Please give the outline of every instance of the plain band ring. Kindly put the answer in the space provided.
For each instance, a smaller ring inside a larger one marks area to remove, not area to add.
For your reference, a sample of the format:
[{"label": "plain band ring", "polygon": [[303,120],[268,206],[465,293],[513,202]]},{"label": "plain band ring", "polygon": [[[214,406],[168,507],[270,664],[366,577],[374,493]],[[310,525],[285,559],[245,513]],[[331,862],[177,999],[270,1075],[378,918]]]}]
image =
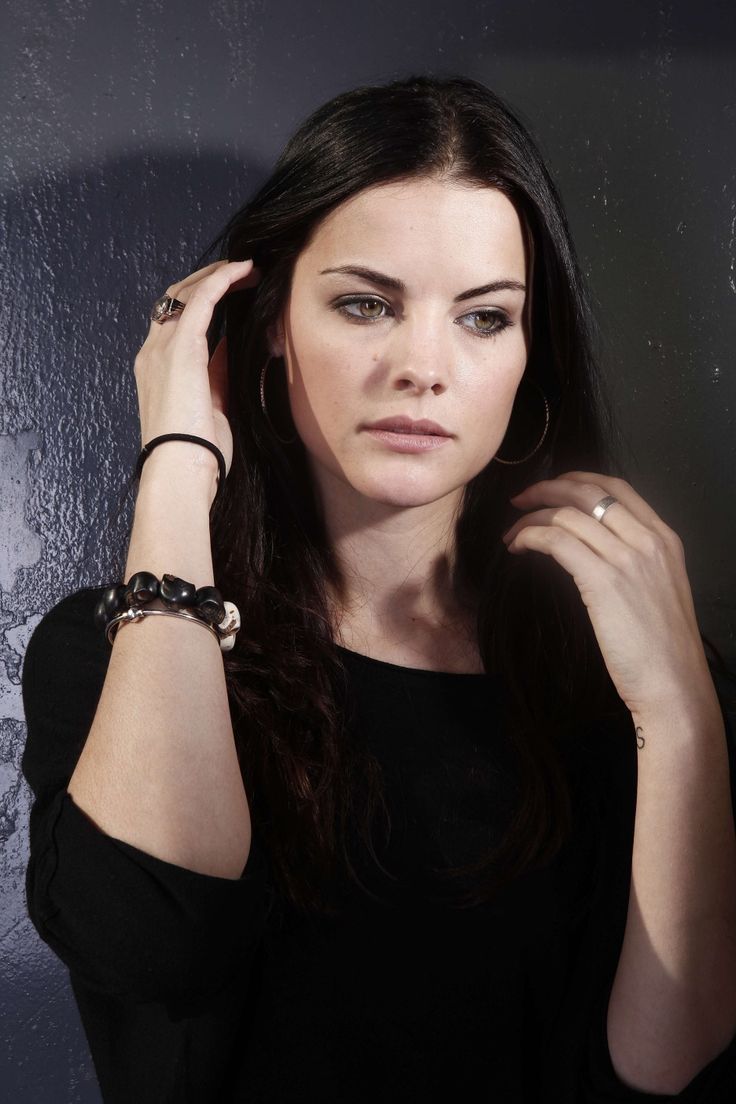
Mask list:
[{"label": "plain band ring", "polygon": [[610,507],[610,506],[619,501],[615,497],[610,495],[601,499],[592,510],[592,516],[601,521],[605,513]]},{"label": "plain band ring", "polygon": [[150,315],[150,320],[159,324],[163,324],[167,319],[184,310],[185,304],[179,300],[168,295],[163,295],[154,302]]}]

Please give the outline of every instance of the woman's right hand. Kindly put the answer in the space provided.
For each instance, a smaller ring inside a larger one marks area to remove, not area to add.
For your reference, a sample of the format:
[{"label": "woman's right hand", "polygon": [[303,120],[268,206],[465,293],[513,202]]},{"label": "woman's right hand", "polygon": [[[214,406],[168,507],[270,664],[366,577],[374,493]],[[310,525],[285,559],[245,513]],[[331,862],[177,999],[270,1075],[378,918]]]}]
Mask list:
[{"label": "woman's right hand", "polygon": [[[162,323],[151,322],[149,333],[135,360],[135,377],[138,395],[142,445],[162,434],[175,432],[192,434],[213,442],[223,455],[228,473],[232,464],[233,442],[228,416],[226,339],[221,340],[208,363],[207,333],[216,303],[231,290],[254,286],[262,276],[251,259],[236,262],[216,261],[166,289],[166,294],[186,304],[184,310],[176,313]],[[210,474],[214,494],[218,471],[217,458],[210,450],[196,443],[175,440],[158,444],[144,464],[144,471],[159,453],[174,449],[187,468]]]}]

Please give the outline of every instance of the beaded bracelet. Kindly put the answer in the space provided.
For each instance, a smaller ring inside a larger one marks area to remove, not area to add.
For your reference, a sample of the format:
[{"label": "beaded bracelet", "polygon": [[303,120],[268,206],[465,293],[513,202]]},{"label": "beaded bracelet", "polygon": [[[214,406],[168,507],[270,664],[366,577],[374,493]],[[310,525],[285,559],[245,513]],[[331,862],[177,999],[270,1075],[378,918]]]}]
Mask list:
[{"label": "beaded bracelet", "polygon": [[[108,641],[112,645],[115,636],[121,625],[152,615],[181,616],[203,625],[217,637],[222,652],[232,650],[241,623],[239,611],[233,602],[223,601],[220,591],[215,587],[195,588],[193,584],[170,574],[164,574],[160,581],[151,572],[141,571],[134,574],[126,584],[112,585],[104,590],[95,608],[94,619],[97,627],[104,630]],[[167,608],[163,610],[146,609],[142,608],[158,598]]]}]

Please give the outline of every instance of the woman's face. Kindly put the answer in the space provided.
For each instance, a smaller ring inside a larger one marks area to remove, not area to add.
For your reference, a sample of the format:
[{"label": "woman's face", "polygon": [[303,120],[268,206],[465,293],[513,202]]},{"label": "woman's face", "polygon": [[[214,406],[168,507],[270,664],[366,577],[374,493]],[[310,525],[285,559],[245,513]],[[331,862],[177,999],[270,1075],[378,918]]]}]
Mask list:
[{"label": "woman's face", "polygon": [[[405,507],[434,502],[460,488],[486,466],[501,445],[527,359],[528,341],[524,321],[526,273],[524,242],[520,221],[511,202],[498,190],[424,179],[377,186],[357,194],[327,215],[296,262],[288,301],[272,336],[271,353],[285,358],[292,416],[322,495],[346,488],[376,502]],[[398,437],[381,438],[366,431],[368,424],[393,416],[434,420],[449,434],[437,448],[401,452]],[[391,287],[374,275],[327,271],[345,267],[369,269],[394,281]]]}]

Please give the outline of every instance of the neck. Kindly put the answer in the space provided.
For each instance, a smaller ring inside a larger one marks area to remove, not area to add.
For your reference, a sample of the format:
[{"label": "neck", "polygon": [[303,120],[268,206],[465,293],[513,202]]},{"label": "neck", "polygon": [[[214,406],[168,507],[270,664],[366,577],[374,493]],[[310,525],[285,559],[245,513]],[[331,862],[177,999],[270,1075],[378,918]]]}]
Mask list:
[{"label": "neck", "polygon": [[348,626],[358,627],[367,637],[397,641],[416,638],[465,625],[472,621],[473,611],[456,586],[455,524],[462,490],[439,501],[416,507],[400,507],[361,498],[358,513],[355,502],[332,498],[325,509],[325,526],[342,575],[341,586],[330,593],[338,637],[354,637]]}]

